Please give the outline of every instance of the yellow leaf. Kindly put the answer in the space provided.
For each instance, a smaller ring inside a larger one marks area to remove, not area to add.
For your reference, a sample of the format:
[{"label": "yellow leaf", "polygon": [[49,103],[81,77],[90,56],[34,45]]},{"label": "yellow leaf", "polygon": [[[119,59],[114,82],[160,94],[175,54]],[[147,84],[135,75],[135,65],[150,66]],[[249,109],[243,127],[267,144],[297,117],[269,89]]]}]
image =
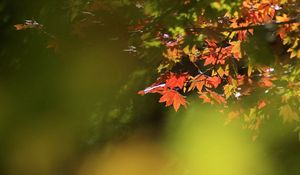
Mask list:
[{"label": "yellow leaf", "polygon": [[229,64],[227,64],[225,68],[225,75],[228,76],[229,76]]},{"label": "yellow leaf", "polygon": [[224,93],[227,100],[234,92],[235,90],[235,87],[232,85],[227,84],[227,85],[224,86]]},{"label": "yellow leaf", "polygon": [[276,16],[276,22],[285,22],[290,20],[289,16],[288,18],[286,14],[281,15],[283,16]]},{"label": "yellow leaf", "polygon": [[290,56],[290,58],[293,58],[297,56],[297,53],[293,51]]},{"label": "yellow leaf", "polygon": [[289,49],[288,52],[291,52],[290,58],[293,58],[297,56],[297,52],[295,50],[291,49]]},{"label": "yellow leaf", "polygon": [[239,86],[238,85],[238,81],[236,79],[232,78],[232,85],[235,87]]},{"label": "yellow leaf", "polygon": [[158,66],[157,70],[159,74],[161,72],[164,70],[169,70],[173,65],[174,67],[174,62],[172,65],[172,62],[167,62],[166,63],[162,63]]},{"label": "yellow leaf", "polygon": [[163,56],[174,62],[179,62],[182,55],[182,51],[178,49],[174,48],[172,49],[170,48],[169,47],[165,53],[163,53]]},{"label": "yellow leaf", "polygon": [[199,54],[199,52],[195,45],[194,45],[191,50],[191,53],[189,54],[189,58],[191,62],[196,62]]},{"label": "yellow leaf", "polygon": [[219,75],[219,76],[223,77],[225,73],[225,71],[221,68],[223,67],[219,67],[217,71]]},{"label": "yellow leaf", "polygon": [[241,41],[236,41],[229,43],[233,46],[231,52],[235,58],[239,60],[242,56],[241,51]]},{"label": "yellow leaf", "polygon": [[251,77],[252,72],[253,68],[251,64],[249,64],[248,67],[248,72],[247,73],[248,77]]},{"label": "yellow leaf", "polygon": [[183,52],[187,55],[191,54],[190,53],[189,45],[187,45],[183,50]]},{"label": "yellow leaf", "polygon": [[286,45],[291,43],[291,38],[289,37],[285,37],[283,40],[283,44]]},{"label": "yellow leaf", "polygon": [[296,48],[298,46],[299,38],[297,38],[294,42],[293,46],[290,48]]},{"label": "yellow leaf", "polygon": [[216,76],[218,73],[214,70],[213,69],[211,76]]}]

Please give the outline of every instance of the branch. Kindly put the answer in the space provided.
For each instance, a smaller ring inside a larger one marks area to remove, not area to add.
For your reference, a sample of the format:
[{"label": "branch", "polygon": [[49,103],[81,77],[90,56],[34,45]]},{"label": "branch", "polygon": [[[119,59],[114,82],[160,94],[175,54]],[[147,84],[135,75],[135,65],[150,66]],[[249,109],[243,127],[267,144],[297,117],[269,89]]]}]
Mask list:
[{"label": "branch", "polygon": [[275,22],[263,24],[253,25],[246,26],[242,27],[232,28],[226,28],[220,29],[216,27],[214,28],[209,27],[197,28],[187,28],[186,30],[190,31],[191,32],[200,32],[204,30],[218,30],[220,32],[230,32],[246,30],[254,29],[262,27],[266,27],[267,25],[274,26],[278,27],[278,26],[287,24],[300,23],[300,17],[297,17],[288,21],[282,22]]}]

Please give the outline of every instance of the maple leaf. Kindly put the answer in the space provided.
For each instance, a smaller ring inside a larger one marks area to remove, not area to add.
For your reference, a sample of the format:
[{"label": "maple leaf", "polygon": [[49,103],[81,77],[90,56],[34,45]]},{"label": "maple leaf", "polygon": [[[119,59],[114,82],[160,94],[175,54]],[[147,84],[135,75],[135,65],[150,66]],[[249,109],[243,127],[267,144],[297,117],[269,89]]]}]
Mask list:
[{"label": "maple leaf", "polygon": [[[225,73],[222,67],[219,67],[216,72],[217,72],[218,75],[222,77],[226,74]],[[212,75],[215,75],[215,71],[213,71]]]},{"label": "maple leaf", "polygon": [[203,99],[203,103],[208,103],[213,104],[213,101],[208,97],[207,92],[199,92],[199,98]]},{"label": "maple leaf", "polygon": [[166,107],[173,105],[174,108],[176,112],[177,112],[181,105],[185,106],[186,108],[186,101],[184,97],[178,92],[174,90],[166,90],[163,92],[163,96],[160,98],[159,102],[161,103],[165,102],[166,103]]},{"label": "maple leaf", "polygon": [[220,76],[220,77],[224,77],[225,75],[228,76],[229,76],[229,65],[228,64],[222,67],[221,65],[217,70],[215,74],[215,72],[214,69],[212,75],[216,75],[216,73]]},{"label": "maple leaf", "polygon": [[[287,25],[284,25],[277,30],[277,32],[281,39],[284,39],[287,34],[288,33],[290,29],[290,25],[286,24]],[[276,16],[276,22],[285,22],[290,20],[290,18],[285,14],[281,15],[283,16]]]},{"label": "maple leaf", "polygon": [[191,82],[190,86],[188,90],[189,91],[194,90],[196,87],[198,91],[201,92],[203,88],[203,87],[206,83],[206,77],[203,75],[197,75]]},{"label": "maple leaf", "polygon": [[284,40],[287,35],[288,31],[289,33],[290,27],[285,25],[277,29],[277,33],[280,37],[280,38]]},{"label": "maple leaf", "polygon": [[166,81],[166,87],[168,87],[172,89],[176,87],[180,88],[181,90],[184,86],[185,81],[186,82],[188,75],[187,73],[180,74],[176,74],[171,72],[169,77]]},{"label": "maple leaf", "polygon": [[215,88],[217,88],[221,82],[221,78],[220,78],[216,76],[212,77],[207,78],[207,84],[209,84],[213,86]]},{"label": "maple leaf", "polygon": [[225,104],[226,102],[225,98],[221,96],[221,95],[217,93],[212,91],[208,91],[210,94],[211,98],[213,98],[217,103],[221,104]]},{"label": "maple leaf", "polygon": [[210,54],[211,55],[205,56],[203,56],[203,59],[205,59],[204,66],[210,65],[211,64],[215,65],[217,60],[217,58]]}]

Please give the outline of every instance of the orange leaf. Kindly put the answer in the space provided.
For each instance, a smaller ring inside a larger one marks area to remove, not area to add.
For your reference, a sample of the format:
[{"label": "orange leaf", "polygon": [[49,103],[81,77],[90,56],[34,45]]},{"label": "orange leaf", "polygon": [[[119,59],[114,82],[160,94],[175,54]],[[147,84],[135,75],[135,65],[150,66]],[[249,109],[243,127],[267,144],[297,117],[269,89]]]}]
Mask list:
[{"label": "orange leaf", "polygon": [[204,66],[206,66],[210,64],[211,64],[215,65],[217,60],[213,55],[208,55],[210,56],[204,56],[203,58],[205,59]]},{"label": "orange leaf", "polygon": [[181,74],[177,75],[176,74],[171,72],[170,75],[170,76],[166,81],[166,87],[170,87],[172,89],[176,87],[179,87],[181,90],[184,86],[185,81],[186,82],[188,74],[186,73]]},{"label": "orange leaf", "polygon": [[201,92],[203,88],[204,84],[205,86],[206,81],[206,77],[203,75],[197,75],[191,82],[190,86],[188,90],[189,91],[194,90],[196,87],[198,91]]},{"label": "orange leaf", "polygon": [[285,22],[290,20],[290,18],[285,14],[281,15],[283,16],[276,16],[276,22]]},{"label": "orange leaf", "polygon": [[166,106],[171,106],[172,104],[174,108],[176,112],[177,112],[181,105],[185,106],[186,108],[186,101],[185,99],[181,94],[174,90],[167,90],[163,92],[163,96],[160,98],[159,102],[161,103],[165,102],[166,104]]}]

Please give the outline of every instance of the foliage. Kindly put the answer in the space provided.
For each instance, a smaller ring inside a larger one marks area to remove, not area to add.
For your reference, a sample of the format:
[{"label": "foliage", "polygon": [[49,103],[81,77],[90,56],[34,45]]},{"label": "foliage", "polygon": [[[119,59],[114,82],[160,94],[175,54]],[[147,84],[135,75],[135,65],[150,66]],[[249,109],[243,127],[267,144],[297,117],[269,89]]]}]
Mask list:
[{"label": "foliage", "polygon": [[[197,94],[204,103],[222,106],[222,111],[229,111],[227,122],[239,117],[243,118],[245,122],[244,127],[257,131],[264,119],[278,112],[284,122],[299,122],[300,104],[299,94],[300,86],[299,81],[300,37],[300,3],[295,0],[239,0],[235,1],[225,0],[214,1],[186,0],[175,1],[167,0],[142,0],[127,1],[116,0],[112,1],[104,0],[88,2],[82,6],[82,14],[72,14],[73,33],[81,38],[88,38],[89,28],[94,25],[105,25],[105,21],[101,21],[101,16],[111,16],[112,12],[116,15],[122,16],[124,20],[116,22],[116,31],[119,25],[127,26],[130,34],[128,41],[128,49],[123,50],[134,54],[141,58],[147,58],[143,61],[151,64],[158,77],[150,86],[138,92],[142,95],[153,93],[161,95],[159,102],[164,103],[168,106],[173,106],[177,112],[181,106],[188,107],[187,96]],[[34,21],[31,23],[19,24],[15,26],[17,30],[32,28],[44,31],[43,26]],[[57,44],[49,44],[49,48],[56,48]],[[153,55],[153,51],[160,52],[159,56]]]}]

